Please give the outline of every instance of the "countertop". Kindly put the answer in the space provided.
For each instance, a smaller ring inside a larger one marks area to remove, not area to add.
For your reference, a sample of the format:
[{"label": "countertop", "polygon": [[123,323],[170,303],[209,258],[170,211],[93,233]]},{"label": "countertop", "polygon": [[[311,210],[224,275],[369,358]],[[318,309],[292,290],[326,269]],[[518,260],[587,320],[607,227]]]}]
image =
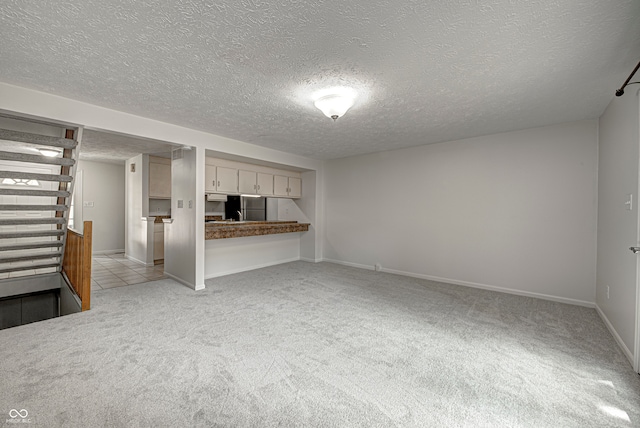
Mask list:
[{"label": "countertop", "polygon": [[309,223],[299,223],[296,221],[256,221],[238,222],[230,221],[228,222],[209,222],[205,223],[205,240],[267,235],[272,234],[300,232],[308,231]]}]

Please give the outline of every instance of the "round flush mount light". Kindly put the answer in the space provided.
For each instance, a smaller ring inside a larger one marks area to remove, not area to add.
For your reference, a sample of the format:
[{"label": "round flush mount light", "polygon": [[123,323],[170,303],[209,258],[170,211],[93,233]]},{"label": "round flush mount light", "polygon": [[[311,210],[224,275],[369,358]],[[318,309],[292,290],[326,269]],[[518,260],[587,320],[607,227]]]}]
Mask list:
[{"label": "round flush mount light", "polygon": [[355,99],[355,91],[349,88],[332,88],[316,92],[314,98],[314,105],[323,112],[324,115],[334,120],[334,121],[341,117],[354,105]]},{"label": "round flush mount light", "polygon": [[54,157],[60,154],[60,151],[54,149],[46,148],[39,148],[38,150],[43,156],[50,157]]},{"label": "round flush mount light", "polygon": [[354,99],[343,95],[334,94],[322,97],[318,99],[313,104],[324,113],[328,117],[334,120],[334,121],[345,114],[354,104]]}]

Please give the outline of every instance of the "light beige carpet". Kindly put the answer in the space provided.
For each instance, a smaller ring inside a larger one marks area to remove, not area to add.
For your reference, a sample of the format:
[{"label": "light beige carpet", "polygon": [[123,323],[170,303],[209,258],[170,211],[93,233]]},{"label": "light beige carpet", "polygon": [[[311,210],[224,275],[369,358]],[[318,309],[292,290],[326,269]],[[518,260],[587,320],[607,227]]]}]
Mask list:
[{"label": "light beige carpet", "polygon": [[66,427],[316,426],[321,427],[623,427],[640,426],[640,381],[593,309],[586,308],[326,264],[296,262],[207,281],[207,289],[198,293],[169,280],[94,292],[92,311],[0,331],[0,426],[13,410],[27,410],[33,426]]}]

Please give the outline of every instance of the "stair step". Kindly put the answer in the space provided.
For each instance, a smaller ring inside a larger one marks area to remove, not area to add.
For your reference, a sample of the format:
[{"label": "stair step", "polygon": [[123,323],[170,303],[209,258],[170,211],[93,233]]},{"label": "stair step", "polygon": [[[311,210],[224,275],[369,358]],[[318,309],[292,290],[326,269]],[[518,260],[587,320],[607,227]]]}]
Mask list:
[{"label": "stair step", "polygon": [[69,208],[65,205],[14,205],[7,204],[3,205],[0,205],[0,211],[65,211]]},{"label": "stair step", "polygon": [[72,182],[72,177],[68,175],[43,174],[37,173],[22,172],[14,171],[6,171],[2,170],[4,171],[0,171],[0,178],[4,178],[25,179],[30,180],[32,179],[41,181],[64,182]]},{"label": "stair step", "polygon": [[9,251],[30,249],[47,248],[62,247],[63,244],[62,241],[51,241],[45,242],[24,244],[5,246],[0,246],[0,251]]},{"label": "stair step", "polygon": [[8,263],[25,261],[36,260],[55,258],[61,257],[61,253],[57,252],[50,252],[52,253],[47,253],[28,255],[14,257],[10,257],[0,258],[0,263]]},{"label": "stair step", "polygon": [[36,264],[24,266],[19,266],[8,268],[0,269],[0,273],[9,273],[19,271],[38,269],[47,268],[57,268],[61,265],[58,263],[47,263],[49,264],[44,264],[36,265]]},{"label": "stair step", "polygon": [[0,233],[0,239],[21,238],[39,237],[52,236],[62,236],[65,234],[65,230],[47,230],[43,231],[18,232]]},{"label": "stair step", "polygon": [[29,143],[37,145],[61,148],[72,149],[77,146],[77,141],[70,139],[54,137],[15,131],[3,129],[0,129],[0,139],[2,140]]},{"label": "stair step", "polygon": [[10,152],[0,151],[0,160],[4,160],[33,163],[54,165],[71,166],[75,164],[75,160],[70,158],[48,157],[44,156]]},{"label": "stair step", "polygon": [[71,192],[64,191],[32,189],[21,187],[22,188],[4,189],[0,189],[0,195],[8,195],[31,196],[59,197],[69,197]]},{"label": "stair step", "polygon": [[13,225],[34,225],[57,224],[64,224],[65,222],[64,218],[58,217],[47,217],[45,218],[18,218],[0,219],[0,226]]}]

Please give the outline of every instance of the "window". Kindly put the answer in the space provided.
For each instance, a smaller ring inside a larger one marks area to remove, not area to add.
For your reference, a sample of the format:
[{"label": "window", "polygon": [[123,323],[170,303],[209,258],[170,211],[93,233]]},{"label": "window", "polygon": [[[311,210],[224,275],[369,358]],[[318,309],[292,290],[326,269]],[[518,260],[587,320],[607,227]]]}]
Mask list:
[{"label": "window", "polygon": [[29,186],[31,187],[40,186],[40,184],[38,180],[32,179],[27,179],[9,178],[5,178],[2,181],[3,186],[4,185],[19,186]]}]

